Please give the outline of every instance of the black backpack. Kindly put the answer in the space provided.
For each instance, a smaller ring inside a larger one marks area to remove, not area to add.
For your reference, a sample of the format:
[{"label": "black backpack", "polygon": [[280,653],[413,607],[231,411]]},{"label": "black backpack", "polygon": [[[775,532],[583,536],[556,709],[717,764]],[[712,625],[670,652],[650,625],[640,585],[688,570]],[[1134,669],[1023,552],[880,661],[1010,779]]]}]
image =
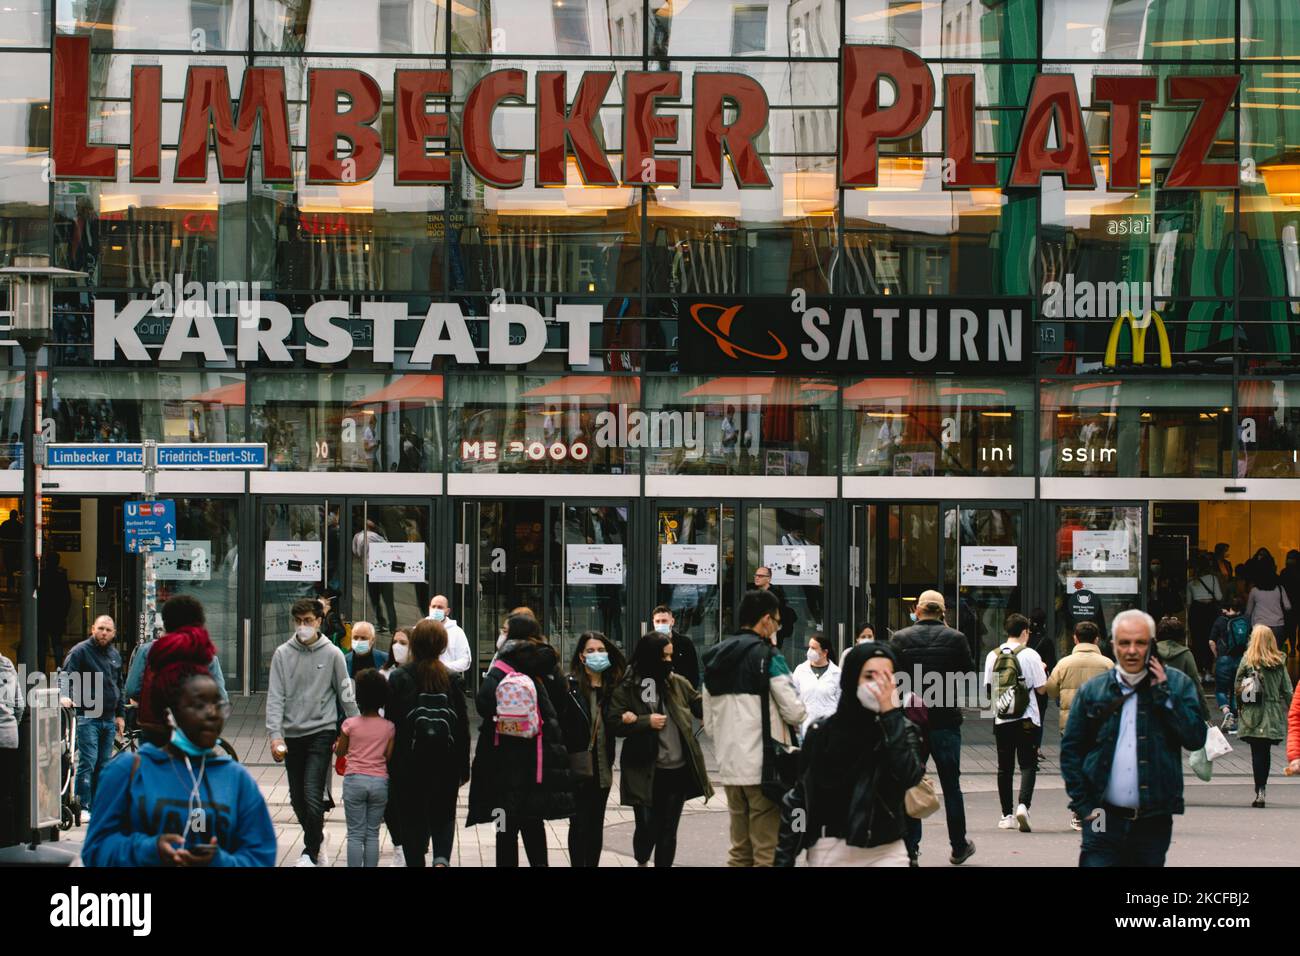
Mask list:
[{"label": "black backpack", "polygon": [[450,754],[455,744],[456,713],[447,694],[439,692],[420,693],[409,717],[412,729],[411,749],[418,756],[435,758]]}]

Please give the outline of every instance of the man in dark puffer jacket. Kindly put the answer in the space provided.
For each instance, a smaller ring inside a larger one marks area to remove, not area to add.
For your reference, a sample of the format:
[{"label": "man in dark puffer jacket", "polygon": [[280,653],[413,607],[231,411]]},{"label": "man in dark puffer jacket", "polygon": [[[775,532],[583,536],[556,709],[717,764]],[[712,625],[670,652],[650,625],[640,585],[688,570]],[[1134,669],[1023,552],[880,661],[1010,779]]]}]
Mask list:
[{"label": "man in dark puffer jacket", "polygon": [[[915,607],[916,624],[894,633],[891,645],[898,659],[898,672],[905,676],[901,686],[921,696],[928,710],[927,734],[942,789],[951,850],[950,863],[961,864],[974,853],[974,843],[967,838],[964,805],[960,787],[961,711],[952,695],[957,686],[974,687],[974,663],[967,638],[959,631],[944,623],[945,605],[943,595],[936,591],[928,590],[921,594]],[[919,850],[921,823],[909,819],[909,851],[914,859]]]}]

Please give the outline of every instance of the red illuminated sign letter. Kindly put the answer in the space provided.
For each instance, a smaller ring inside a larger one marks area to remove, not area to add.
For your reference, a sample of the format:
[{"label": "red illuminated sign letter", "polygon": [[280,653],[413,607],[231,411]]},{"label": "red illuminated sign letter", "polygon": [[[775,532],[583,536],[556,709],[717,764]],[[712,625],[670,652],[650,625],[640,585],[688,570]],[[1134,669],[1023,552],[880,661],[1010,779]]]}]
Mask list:
[{"label": "red illuminated sign letter", "polygon": [[116,180],[116,147],[101,145],[88,145],[90,45],[90,37],[56,36],[54,40],[54,74],[51,155],[55,177],[61,179],[83,179]]},{"label": "red illuminated sign letter", "polygon": [[518,69],[505,69],[488,73],[473,87],[466,99],[462,121],[464,157],[474,174],[490,185],[500,188],[513,188],[523,185],[525,162],[524,156],[505,156],[495,146],[492,139],[492,115],[499,104],[506,99],[524,100],[526,93],[526,72]]},{"label": "red illuminated sign letter", "polygon": [[132,66],[130,177],[131,182],[159,182],[161,178],[161,98],[162,68],[158,66]]},{"label": "red illuminated sign letter", "polygon": [[[933,78],[924,61],[914,53],[898,47],[877,45],[848,45],[843,48],[843,86],[841,92],[840,141],[840,186],[869,187],[878,185],[878,142],[906,138],[920,131],[933,110],[935,91]],[[882,110],[878,102],[881,77],[889,79],[896,92],[895,103]]]},{"label": "red illuminated sign letter", "polygon": [[1140,188],[1140,125],[1142,104],[1155,101],[1158,96],[1158,83],[1156,77],[1134,76],[1097,76],[1093,82],[1093,103],[1106,102],[1111,103],[1110,118],[1110,169],[1108,189],[1112,191],[1136,190]]},{"label": "red illuminated sign letter", "polygon": [[232,119],[227,67],[195,66],[189,68],[185,88],[175,176],[175,182],[204,182],[207,178],[207,157],[210,129],[214,133],[219,175],[221,182],[241,182],[247,180],[255,127],[260,123],[262,130],[261,146],[264,182],[291,182],[293,178],[284,76],[281,68],[261,67],[246,69],[239,103],[238,122]]},{"label": "red illuminated sign letter", "polygon": [[680,180],[679,163],[676,159],[659,159],[654,157],[654,145],[659,142],[675,142],[678,134],[677,117],[658,114],[655,109],[660,100],[681,98],[681,74],[677,72],[628,72],[624,79],[624,158],[623,181],[629,185],[678,185]]},{"label": "red illuminated sign letter", "polygon": [[944,113],[945,164],[951,163],[951,179],[945,171],[943,187],[957,189],[997,187],[998,183],[997,162],[990,160],[976,162],[975,157],[974,93],[975,77],[972,73],[945,76]]},{"label": "red illuminated sign letter", "polygon": [[[379,116],[382,100],[381,90],[374,79],[358,70],[348,69],[313,69],[308,71],[308,88],[307,183],[312,184],[337,184],[366,181],[373,177],[382,160],[383,151],[379,134],[370,124]],[[351,155],[340,159],[337,147],[339,138],[347,140],[351,147]],[[340,94],[347,99],[347,109],[340,112],[338,107]]]},{"label": "red illuminated sign letter", "polygon": [[536,89],[537,158],[536,167],[536,184],[549,186],[564,185],[566,181],[566,160],[570,145],[582,180],[586,185],[617,186],[617,179],[593,130],[593,124],[599,119],[599,109],[614,78],[613,72],[593,72],[582,75],[571,108],[566,110],[566,73],[558,71],[547,71],[537,74]]},{"label": "red illuminated sign letter", "polygon": [[447,184],[451,182],[451,161],[448,154],[429,156],[429,140],[447,140],[449,136],[449,116],[448,112],[428,113],[428,99],[433,96],[447,96],[451,90],[451,76],[448,70],[395,70],[396,133],[395,138],[395,165],[394,182],[398,185],[416,185]]},{"label": "red illuminated sign letter", "polygon": [[[693,80],[693,149],[692,186],[718,189],[722,184],[722,157],[725,151],[730,160],[734,177],[742,188],[769,188],[771,183],[754,142],[767,125],[769,108],[766,93],[760,83],[748,76],[730,73],[697,73]],[[733,103],[738,112],[732,124],[724,123],[724,110],[728,102]]]},{"label": "red illuminated sign letter", "polygon": [[[1039,187],[1043,173],[1062,173],[1066,189],[1091,189],[1095,187],[1078,95],[1072,74],[1039,74],[1035,79],[1025,112],[1019,143],[1012,165],[1009,187]],[[1058,146],[1053,150],[1047,146],[1048,136],[1055,125]]]},{"label": "red illuminated sign letter", "polygon": [[1197,101],[1201,103],[1164,182],[1164,188],[1191,189],[1210,189],[1235,188],[1239,185],[1238,170],[1234,161],[1208,163],[1206,159],[1241,80],[1241,75],[1228,76],[1169,76],[1167,88],[1169,102]]}]

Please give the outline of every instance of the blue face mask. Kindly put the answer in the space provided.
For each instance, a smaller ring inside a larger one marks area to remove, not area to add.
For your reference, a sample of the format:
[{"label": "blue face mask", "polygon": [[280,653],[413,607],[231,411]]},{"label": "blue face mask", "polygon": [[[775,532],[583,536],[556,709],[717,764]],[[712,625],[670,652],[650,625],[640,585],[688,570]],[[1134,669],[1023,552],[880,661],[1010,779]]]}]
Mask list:
[{"label": "blue face mask", "polygon": [[360,640],[353,640],[352,647],[354,654],[364,656],[370,653],[370,641],[362,639]]},{"label": "blue face mask", "polygon": [[655,631],[661,634],[670,635],[672,632],[672,625],[665,623],[655,624]]},{"label": "blue face mask", "polygon": [[910,612],[909,615],[910,620],[914,623],[918,620],[917,616],[915,612]]},{"label": "blue face mask", "polygon": [[429,616],[432,620],[441,622],[441,621],[445,620],[445,611],[440,608],[436,608],[431,611]]},{"label": "blue face mask", "polygon": [[600,673],[608,669],[610,665],[609,655],[605,652],[591,652],[584,658],[584,663],[587,668],[594,673]]},{"label": "blue face mask", "polygon": [[191,757],[204,757],[213,753],[211,749],[201,748],[194,744],[179,727],[175,726],[172,731],[170,742],[183,753]]}]

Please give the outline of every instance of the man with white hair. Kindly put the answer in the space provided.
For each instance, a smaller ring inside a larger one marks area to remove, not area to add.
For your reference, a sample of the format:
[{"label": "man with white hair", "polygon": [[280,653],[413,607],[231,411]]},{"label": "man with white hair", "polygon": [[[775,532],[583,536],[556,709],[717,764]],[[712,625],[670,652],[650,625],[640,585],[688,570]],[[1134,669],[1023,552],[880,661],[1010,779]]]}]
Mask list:
[{"label": "man with white hair", "polygon": [[1207,732],[1196,686],[1183,672],[1165,668],[1154,654],[1156,627],[1153,617],[1135,608],[1116,615],[1110,629],[1118,666],[1085,682],[1075,696],[1061,743],[1060,764],[1072,810],[1083,822],[1079,866],[1163,866],[1172,835],[1172,815],[1184,813],[1182,749],[1196,750],[1204,746]]},{"label": "man with white hair", "polygon": [[353,624],[351,635],[351,649],[345,656],[348,678],[354,678],[358,672],[370,668],[380,670],[387,664],[388,654],[375,648],[375,627],[367,621],[359,621]]}]

